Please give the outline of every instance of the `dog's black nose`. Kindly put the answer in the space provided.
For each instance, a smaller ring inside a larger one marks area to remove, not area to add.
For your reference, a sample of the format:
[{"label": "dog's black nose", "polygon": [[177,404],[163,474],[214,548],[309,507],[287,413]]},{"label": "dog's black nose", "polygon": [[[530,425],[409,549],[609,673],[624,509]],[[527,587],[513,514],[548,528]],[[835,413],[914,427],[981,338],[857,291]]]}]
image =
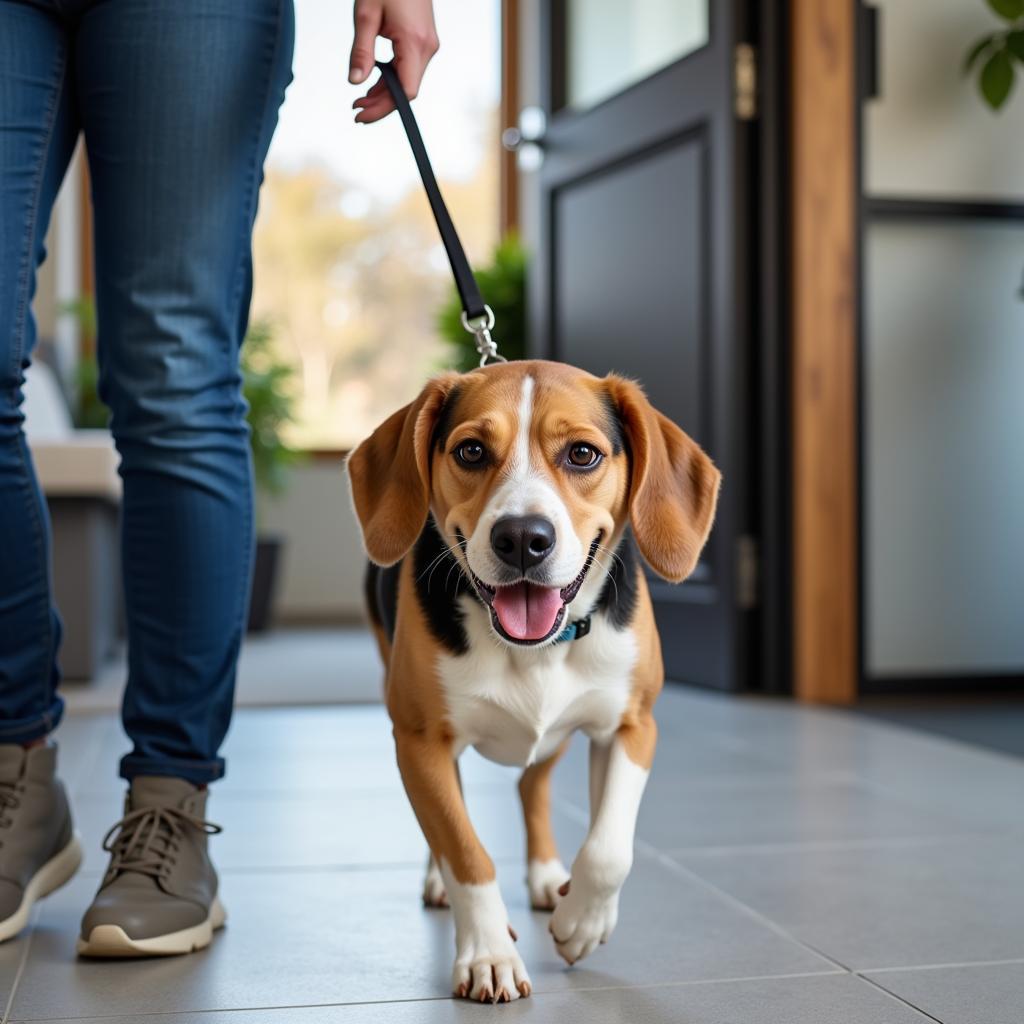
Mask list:
[{"label": "dog's black nose", "polygon": [[491,545],[496,555],[505,563],[523,572],[543,561],[554,548],[556,536],[554,525],[542,515],[508,516],[497,521],[491,530]]}]

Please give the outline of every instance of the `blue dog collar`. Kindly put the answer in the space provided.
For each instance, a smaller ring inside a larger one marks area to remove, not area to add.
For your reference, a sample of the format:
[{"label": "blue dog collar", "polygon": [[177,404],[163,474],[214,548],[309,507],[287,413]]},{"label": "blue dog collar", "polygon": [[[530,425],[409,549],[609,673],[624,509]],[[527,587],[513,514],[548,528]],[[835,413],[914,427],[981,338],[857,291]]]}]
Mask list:
[{"label": "blue dog collar", "polygon": [[584,637],[590,632],[591,626],[591,617],[588,615],[583,618],[573,621],[556,637],[555,642],[559,643]]}]

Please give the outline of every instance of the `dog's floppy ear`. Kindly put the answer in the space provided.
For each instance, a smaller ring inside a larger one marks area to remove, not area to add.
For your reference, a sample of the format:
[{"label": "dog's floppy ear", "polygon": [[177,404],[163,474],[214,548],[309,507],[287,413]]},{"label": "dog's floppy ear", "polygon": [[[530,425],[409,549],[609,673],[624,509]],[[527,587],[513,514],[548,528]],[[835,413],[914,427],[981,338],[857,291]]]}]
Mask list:
[{"label": "dog's floppy ear", "polygon": [[352,452],[347,462],[354,507],[362,529],[365,546],[371,561],[383,566],[393,565],[408,552],[423,529],[429,509],[431,444],[435,425],[446,400],[460,375],[452,373],[431,380],[416,400],[395,412]]},{"label": "dog's floppy ear", "polygon": [[610,374],[606,379],[609,395],[618,413],[629,444],[631,467],[629,494],[630,520],[639,549],[651,568],[665,579],[675,582],[685,579],[694,569],[712,527],[721,477],[709,458],[691,438],[670,420],[653,408],[639,385],[625,378]]}]

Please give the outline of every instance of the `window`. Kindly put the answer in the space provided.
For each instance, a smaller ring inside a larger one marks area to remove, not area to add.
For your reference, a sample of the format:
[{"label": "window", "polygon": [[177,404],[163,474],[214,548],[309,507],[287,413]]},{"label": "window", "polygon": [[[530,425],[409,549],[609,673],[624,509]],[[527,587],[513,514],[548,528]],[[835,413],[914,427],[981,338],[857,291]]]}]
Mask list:
[{"label": "window", "polygon": [[[447,348],[436,332],[436,316],[451,290],[450,271],[398,116],[367,126],[353,124],[351,103],[363,91],[347,84],[348,55],[352,39],[352,5],[334,0],[297,0],[295,79],[288,92],[268,159],[254,238],[255,275],[252,320],[269,324],[277,352],[294,366],[299,420],[289,440],[302,449],[348,448],[363,438],[386,416],[417,393],[427,376],[445,366]],[[500,86],[499,0],[438,0],[434,9],[442,48],[427,71],[424,87],[414,106],[437,176],[472,263],[485,262],[498,238],[498,110]]]}]

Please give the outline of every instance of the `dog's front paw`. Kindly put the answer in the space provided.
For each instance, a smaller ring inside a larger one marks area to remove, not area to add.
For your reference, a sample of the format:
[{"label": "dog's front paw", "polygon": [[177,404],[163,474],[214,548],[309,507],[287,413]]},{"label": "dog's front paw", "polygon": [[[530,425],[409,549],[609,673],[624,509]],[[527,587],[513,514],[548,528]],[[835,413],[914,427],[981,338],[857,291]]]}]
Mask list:
[{"label": "dog's front paw", "polygon": [[459,946],[453,971],[453,991],[456,996],[482,1002],[508,1002],[530,995],[532,989],[530,980],[522,960],[516,950],[510,929],[502,936],[477,936]]},{"label": "dog's front paw", "polygon": [[553,910],[560,899],[559,889],[570,879],[570,873],[557,857],[546,861],[531,859],[528,864],[527,883],[532,908],[538,910]]},{"label": "dog's front paw", "polygon": [[583,879],[573,878],[554,910],[549,926],[558,953],[571,966],[588,955],[600,944],[608,940],[617,923],[619,894],[617,889],[609,893],[588,885]]}]

